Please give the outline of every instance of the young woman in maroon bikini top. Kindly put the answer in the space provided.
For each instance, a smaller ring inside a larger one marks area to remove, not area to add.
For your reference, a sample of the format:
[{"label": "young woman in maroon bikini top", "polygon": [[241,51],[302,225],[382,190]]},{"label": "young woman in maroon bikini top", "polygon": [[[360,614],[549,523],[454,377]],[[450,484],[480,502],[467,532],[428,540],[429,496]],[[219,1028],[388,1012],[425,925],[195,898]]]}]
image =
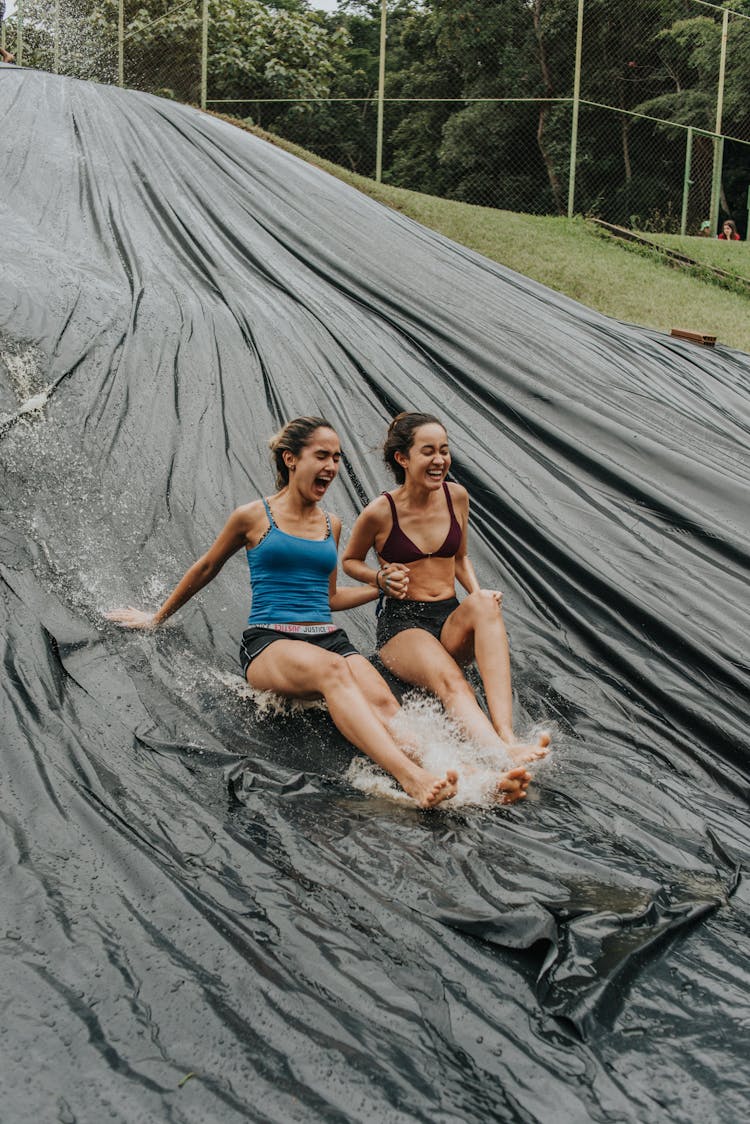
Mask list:
[{"label": "young woman in maroon bikini top", "polygon": [[[462,486],[445,480],[452,463],[446,430],[437,418],[429,415],[405,413],[392,420],[384,447],[384,458],[400,486],[373,501],[358,517],[341,562],[347,575],[377,588],[384,597],[377,623],[377,650],[383,664],[400,679],[437,695],[471,741],[483,749],[495,749],[520,765],[547,753],[548,736],[543,734],[535,745],[519,744],[513,732],[509,648],[500,606],[502,593],[481,588],[467,552],[468,494]],[[484,713],[461,667],[475,658],[484,684],[490,718]],[[426,550],[440,533],[446,513],[450,522],[442,543]],[[376,571],[365,562],[370,549],[375,551],[381,563]],[[460,603],[456,597],[457,580],[469,595]],[[524,791],[529,778],[522,767]]]}]

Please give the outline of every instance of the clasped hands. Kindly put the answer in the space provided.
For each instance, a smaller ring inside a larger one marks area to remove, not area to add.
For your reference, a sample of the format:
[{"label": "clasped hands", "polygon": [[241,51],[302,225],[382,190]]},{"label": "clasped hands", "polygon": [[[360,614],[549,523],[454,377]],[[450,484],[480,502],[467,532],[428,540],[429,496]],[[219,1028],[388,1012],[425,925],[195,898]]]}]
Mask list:
[{"label": "clasped hands", "polygon": [[409,580],[409,568],[401,563],[387,563],[378,570],[376,577],[376,585],[380,592],[389,597],[402,600],[407,597]]},{"label": "clasped hands", "polygon": [[[406,599],[408,595],[409,577],[409,569],[406,565],[399,563],[386,563],[378,571],[376,578],[377,589],[386,596],[400,600]],[[504,594],[498,590],[486,591],[491,593],[500,608],[502,604]]]}]

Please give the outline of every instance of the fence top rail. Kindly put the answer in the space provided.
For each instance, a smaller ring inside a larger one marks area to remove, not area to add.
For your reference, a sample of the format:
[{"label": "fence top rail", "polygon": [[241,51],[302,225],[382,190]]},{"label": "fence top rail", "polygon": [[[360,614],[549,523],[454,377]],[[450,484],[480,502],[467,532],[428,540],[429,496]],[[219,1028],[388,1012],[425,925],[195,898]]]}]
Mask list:
[{"label": "fence top rail", "polygon": [[663,118],[658,118],[631,110],[627,110],[582,99],[580,104],[593,108],[597,108],[617,113],[624,116],[629,116],[650,121],[657,124],[669,126],[686,131],[690,128],[694,134],[710,137],[714,139],[722,139],[746,145],[750,145],[748,140],[682,123]]},{"label": "fence top rail", "polygon": [[[536,98],[528,97],[478,98],[466,97],[450,98],[446,97],[420,98],[386,97],[382,101],[396,103],[461,103],[571,103],[573,99],[569,97]],[[346,102],[373,103],[379,100],[376,93],[369,96],[351,97],[328,97],[324,96],[314,97],[275,98],[263,97],[215,99],[206,99],[209,104],[277,103],[322,102]]]},{"label": "fence top rail", "polygon": [[750,20],[750,16],[744,13],[739,12],[732,8],[724,5],[719,5],[709,2],[709,0],[693,0],[693,2],[701,6],[723,13],[728,12],[731,17]]},{"label": "fence top rail", "polygon": [[[580,99],[580,105],[603,110],[668,126],[685,131],[691,129],[694,135],[705,136],[717,139],[722,137],[726,140],[750,146],[750,141],[727,134],[720,134],[713,131],[671,120],[584,99]],[[528,97],[476,98],[449,98],[443,97],[423,98],[386,97],[383,101],[391,103],[424,103],[465,104],[474,103],[497,104],[527,103],[560,104],[572,104],[573,97],[537,98]],[[247,104],[340,103],[377,103],[377,94],[369,96],[351,97],[307,97],[285,98],[254,97],[246,98],[207,99],[207,104],[213,105],[230,104],[240,105]]]}]

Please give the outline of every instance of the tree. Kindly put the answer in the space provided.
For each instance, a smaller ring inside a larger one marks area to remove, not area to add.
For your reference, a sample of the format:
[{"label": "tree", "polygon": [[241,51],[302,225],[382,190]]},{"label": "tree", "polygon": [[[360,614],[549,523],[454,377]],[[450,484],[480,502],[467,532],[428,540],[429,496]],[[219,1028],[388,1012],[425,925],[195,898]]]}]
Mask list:
[{"label": "tree", "polygon": [[[327,96],[338,65],[338,54],[348,39],[343,28],[329,28],[299,0],[279,0],[273,7],[258,0],[211,0],[209,7],[208,81],[210,98],[233,100],[254,99],[254,118],[267,125],[275,118],[309,112],[307,100]],[[200,95],[202,13],[200,3],[175,4],[170,0],[128,0],[125,9],[125,84],[196,103]],[[76,76],[112,81],[116,78],[118,0],[61,0],[59,11],[61,70]],[[25,24],[29,55],[25,61],[51,68],[54,9],[52,0],[30,0],[26,7]],[[258,108],[265,99],[291,99],[264,113]]]}]

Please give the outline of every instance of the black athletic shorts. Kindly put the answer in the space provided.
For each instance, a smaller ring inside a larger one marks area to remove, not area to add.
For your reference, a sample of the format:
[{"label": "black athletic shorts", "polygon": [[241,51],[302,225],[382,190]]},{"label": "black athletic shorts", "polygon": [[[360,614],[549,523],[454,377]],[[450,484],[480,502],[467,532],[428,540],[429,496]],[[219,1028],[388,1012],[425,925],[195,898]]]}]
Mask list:
[{"label": "black athletic shorts", "polygon": [[338,628],[320,635],[309,635],[302,633],[287,632],[261,627],[249,627],[243,633],[239,656],[243,674],[246,678],[247,669],[252,661],[274,641],[288,639],[310,643],[319,648],[346,657],[359,654],[343,629]]},{"label": "black athletic shorts", "polygon": [[456,596],[448,599],[433,601],[398,600],[391,598],[385,599],[377,619],[376,644],[378,651],[389,641],[400,632],[415,628],[424,630],[439,639],[444,624],[449,615],[458,607],[459,602]]}]

